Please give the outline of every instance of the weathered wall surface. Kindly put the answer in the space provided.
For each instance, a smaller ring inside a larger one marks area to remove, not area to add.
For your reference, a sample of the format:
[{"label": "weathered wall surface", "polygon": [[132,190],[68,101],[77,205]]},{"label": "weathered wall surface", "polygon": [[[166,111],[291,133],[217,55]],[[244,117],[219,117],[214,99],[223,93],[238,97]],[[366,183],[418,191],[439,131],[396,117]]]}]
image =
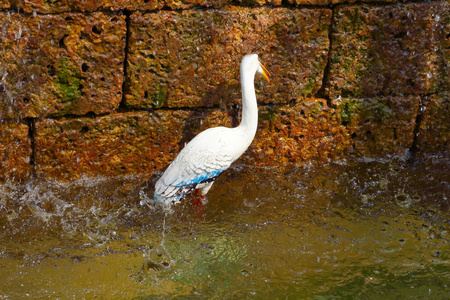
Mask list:
[{"label": "weathered wall surface", "polygon": [[170,162],[189,139],[202,130],[216,125],[233,126],[238,125],[240,99],[239,64],[243,55],[251,52],[260,54],[260,58],[273,75],[271,83],[256,82],[257,96],[260,107],[260,122],[255,141],[240,161],[254,165],[275,165],[290,166],[303,163],[319,163],[351,157],[417,157],[449,150],[450,46],[450,1],[435,1],[419,3],[364,2],[325,0],[221,0],[165,0],[116,0],[84,1],[0,0],[0,181],[7,179],[25,180],[33,176],[72,179],[84,174],[101,175],[151,174]]},{"label": "weathered wall surface", "polygon": [[31,16],[8,12],[0,12],[2,23],[1,39],[2,43],[1,56],[2,95],[0,105],[0,119],[16,119],[61,116],[74,114],[81,115],[91,112],[99,114],[112,112],[118,108],[122,97],[123,72],[126,28],[125,16],[107,14],[96,12],[90,14],[70,13]]}]

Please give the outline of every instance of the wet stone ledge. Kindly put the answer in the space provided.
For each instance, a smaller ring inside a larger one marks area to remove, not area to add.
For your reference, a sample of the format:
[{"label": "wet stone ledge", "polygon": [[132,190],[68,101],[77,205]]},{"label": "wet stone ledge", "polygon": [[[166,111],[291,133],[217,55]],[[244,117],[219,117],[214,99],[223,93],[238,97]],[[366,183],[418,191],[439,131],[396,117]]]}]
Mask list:
[{"label": "wet stone ledge", "polygon": [[82,115],[91,112],[98,114],[110,112],[117,108],[122,98],[123,69],[125,54],[125,39],[126,31],[125,16],[121,15],[98,13],[85,14],[75,13],[66,13],[54,15],[43,15],[27,16],[12,12],[0,12],[0,38],[2,47],[0,49],[0,89],[0,119],[55,116],[71,114]]},{"label": "wet stone ledge", "polygon": [[29,179],[32,172],[32,167],[30,163],[32,153],[31,146],[31,141],[29,135],[29,128],[27,125],[20,123],[10,123],[0,122],[0,183],[1,183],[7,180],[20,181]]},{"label": "wet stone ledge", "polygon": [[400,4],[385,6],[357,5],[337,7],[334,12],[334,24],[332,32],[332,46],[330,56],[330,70],[326,86],[329,93],[330,98],[343,97],[371,97],[408,94],[427,94],[450,90],[450,68],[449,64],[450,52],[450,3],[446,1],[436,1],[425,3]]},{"label": "wet stone ledge", "polygon": [[331,19],[331,10],[327,9],[246,8],[238,7],[229,7],[219,10],[191,10],[178,12],[166,11],[155,13],[135,13],[131,15],[129,51],[128,57],[126,105],[133,108],[188,107],[223,105],[230,103],[240,103],[239,62],[245,53],[259,53],[261,60],[273,74],[271,83],[259,88],[258,99],[259,104],[275,103],[280,104],[314,95],[321,87],[329,47],[328,30]]}]

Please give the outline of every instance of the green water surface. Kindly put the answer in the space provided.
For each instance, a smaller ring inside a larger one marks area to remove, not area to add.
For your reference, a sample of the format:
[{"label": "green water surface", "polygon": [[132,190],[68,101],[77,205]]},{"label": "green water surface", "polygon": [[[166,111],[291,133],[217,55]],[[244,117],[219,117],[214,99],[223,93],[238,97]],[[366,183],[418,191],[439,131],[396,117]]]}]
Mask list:
[{"label": "green water surface", "polygon": [[0,188],[0,299],[52,298],[69,299],[366,299],[450,299],[450,240],[449,164],[447,159],[438,156],[415,164],[389,160],[344,162],[317,167],[300,167],[285,171],[275,168],[254,168],[238,164],[219,178],[207,196],[208,202],[201,211],[188,200],[166,212],[151,202],[151,185],[143,183],[148,179],[139,177],[113,178],[83,178],[71,183],[51,181],[36,181],[20,186],[5,182]]}]

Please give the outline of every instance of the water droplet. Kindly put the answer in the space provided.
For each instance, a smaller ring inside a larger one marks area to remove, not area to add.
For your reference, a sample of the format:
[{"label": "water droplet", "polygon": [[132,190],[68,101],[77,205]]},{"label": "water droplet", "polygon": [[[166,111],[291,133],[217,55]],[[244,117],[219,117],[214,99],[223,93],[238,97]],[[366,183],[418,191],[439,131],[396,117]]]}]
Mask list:
[{"label": "water droplet", "polygon": [[385,190],[387,189],[388,184],[388,180],[384,179],[383,179],[379,181],[379,185],[380,189]]}]

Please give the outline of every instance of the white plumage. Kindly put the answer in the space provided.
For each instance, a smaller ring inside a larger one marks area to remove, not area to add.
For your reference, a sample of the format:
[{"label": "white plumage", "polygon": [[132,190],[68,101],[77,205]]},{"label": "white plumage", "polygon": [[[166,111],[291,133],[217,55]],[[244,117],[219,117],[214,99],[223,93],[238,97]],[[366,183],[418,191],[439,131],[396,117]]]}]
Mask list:
[{"label": "white plumage", "polygon": [[256,54],[249,54],[244,56],[241,63],[242,116],[240,126],[233,128],[217,127],[208,129],[200,133],[185,146],[156,183],[154,198],[167,204],[176,203],[194,190],[199,190],[202,198],[208,191],[217,177],[244,153],[253,140],[257,129],[258,117],[257,104],[254,86],[254,77],[256,73],[262,74],[269,82],[269,73],[260,62]]}]

